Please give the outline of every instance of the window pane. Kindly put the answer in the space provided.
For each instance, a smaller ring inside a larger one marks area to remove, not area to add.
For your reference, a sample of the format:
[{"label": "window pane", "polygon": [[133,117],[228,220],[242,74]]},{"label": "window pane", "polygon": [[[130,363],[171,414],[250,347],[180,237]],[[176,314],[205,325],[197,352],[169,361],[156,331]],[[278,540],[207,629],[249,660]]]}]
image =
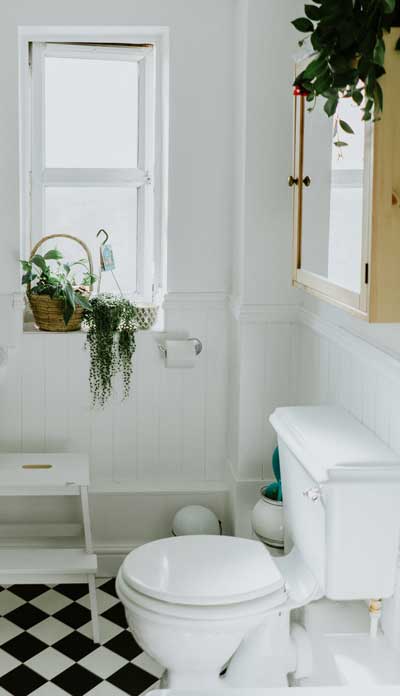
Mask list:
[{"label": "window pane", "polygon": [[[133,293],[136,289],[137,203],[137,189],[129,188],[47,187],[45,191],[45,235],[63,233],[75,236],[83,240],[91,250],[96,275],[99,269],[99,240],[95,237],[100,228],[106,229],[110,236],[116,267],[114,273],[124,293]],[[55,240],[56,244],[51,241],[51,246],[59,248],[69,261],[83,257],[81,250],[73,243]],[[101,291],[118,293],[118,289],[110,271],[102,274]]]},{"label": "window pane", "polygon": [[134,62],[111,60],[96,60],[73,58],[45,57],[45,167],[64,168],[136,168],[138,148],[138,64]]}]

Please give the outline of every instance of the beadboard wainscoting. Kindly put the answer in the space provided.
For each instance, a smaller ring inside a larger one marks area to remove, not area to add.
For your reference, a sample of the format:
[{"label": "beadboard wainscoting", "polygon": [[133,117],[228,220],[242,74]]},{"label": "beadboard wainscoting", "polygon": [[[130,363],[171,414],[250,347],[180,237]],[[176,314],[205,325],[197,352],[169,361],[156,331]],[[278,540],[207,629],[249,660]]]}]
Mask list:
[{"label": "beadboard wainscoting", "polygon": [[[42,332],[22,333],[21,305],[19,305],[20,330],[8,351],[8,362],[0,389],[0,446],[2,451],[43,452],[89,452],[92,482],[90,501],[95,549],[99,555],[100,573],[114,574],[127,551],[140,543],[170,534],[173,516],[180,507],[194,503],[210,506],[218,515],[227,531],[231,529],[226,465],[227,377],[226,296],[222,293],[176,293],[167,297],[164,306],[166,330],[185,332],[202,340],[203,348],[193,369],[167,369],[158,347],[157,331],[138,332],[131,396],[122,401],[122,385],[118,381],[112,397],[104,409],[92,408],[88,381],[89,371],[89,354],[85,347],[85,333],[50,334]],[[10,524],[45,523],[74,524],[80,516],[74,501],[38,498],[13,499],[13,504],[3,498],[1,520]]]},{"label": "beadboard wainscoting", "polygon": [[295,329],[294,342],[296,346],[296,403],[317,404],[325,403],[341,405],[374,432],[400,455],[400,360],[388,353],[372,345],[365,340],[327,321],[316,314],[299,308],[299,320]]},{"label": "beadboard wainscoting", "polygon": [[235,357],[232,361],[237,405],[230,424],[230,448],[229,455],[235,478],[240,481],[251,481],[269,479],[271,475],[271,455],[276,443],[276,436],[268,421],[269,416],[277,406],[301,404],[339,404],[352,413],[400,455],[400,359],[300,306],[255,306],[232,307],[231,333]]},{"label": "beadboard wainscoting", "polygon": [[237,480],[254,481],[270,479],[272,474],[271,461],[273,450],[276,445],[276,438],[273,430],[268,421],[268,416],[276,407],[294,403],[296,393],[294,364],[295,336],[294,328],[297,321],[297,306],[241,305],[231,302],[231,342],[233,349],[231,360],[232,381],[231,386],[233,407],[229,431],[229,454],[234,476]]},{"label": "beadboard wainscoting", "polygon": [[[238,480],[262,480],[270,477],[270,457],[276,440],[267,418],[276,406],[298,403],[337,403],[344,406],[400,453],[400,362],[387,353],[305,309],[294,306],[232,306],[228,314],[225,293],[172,293],[165,301],[165,326],[168,331],[184,331],[203,340],[203,349],[193,369],[166,369],[158,349],[156,332],[139,332],[131,397],[123,402],[120,383],[105,409],[91,409],[88,382],[89,356],[85,346],[85,335],[80,333],[67,334],[21,333],[9,351],[8,367],[1,385],[0,416],[0,439],[2,451],[88,451],[91,457],[93,485],[103,490],[153,484],[157,489],[187,482],[202,484],[226,481],[226,423],[229,400],[231,413],[229,457]],[[228,397],[228,359],[230,364]]]},{"label": "beadboard wainscoting", "polygon": [[[272,451],[276,443],[276,436],[268,422],[268,416],[278,405],[313,404],[337,404],[349,411],[374,432],[400,455],[400,360],[393,355],[314,313],[302,307],[270,307],[254,306],[240,309],[233,307],[231,314],[231,334],[234,347],[232,362],[232,383],[237,399],[230,425],[229,450],[232,470],[231,493],[232,524],[236,534],[251,537],[250,514],[261,485],[271,478],[270,464]],[[393,598],[384,601],[382,625],[389,644],[396,649],[400,649],[400,566],[397,587]]]},{"label": "beadboard wainscoting", "polygon": [[164,482],[199,481],[219,481],[225,478],[226,450],[226,351],[225,304],[223,296],[183,294],[166,303],[166,329],[185,331],[200,338],[204,346],[194,369],[166,369],[158,347],[157,332],[138,332],[130,398],[122,400],[121,384],[117,383],[112,397],[104,409],[92,408],[88,384],[89,354],[85,347],[85,334],[78,332],[62,334],[37,332],[21,334],[14,348],[10,350],[8,370],[1,387],[0,414],[0,441],[2,451],[83,451],[89,453],[91,462],[91,478],[93,486],[140,481],[152,482],[157,490]]},{"label": "beadboard wainscoting", "polygon": [[[294,337],[296,361],[296,402],[304,404],[330,403],[342,406],[373,431],[400,456],[400,360],[393,355],[371,344],[367,341],[305,309],[300,308]],[[397,586],[393,597],[383,602],[382,626],[387,640],[394,649],[400,649],[400,566],[399,564]]]}]

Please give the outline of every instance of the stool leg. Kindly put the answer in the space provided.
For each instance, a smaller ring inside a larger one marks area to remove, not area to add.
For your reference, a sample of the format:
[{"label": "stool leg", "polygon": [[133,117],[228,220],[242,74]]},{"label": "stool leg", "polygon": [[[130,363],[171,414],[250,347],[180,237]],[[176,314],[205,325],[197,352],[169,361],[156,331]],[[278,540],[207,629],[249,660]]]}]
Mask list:
[{"label": "stool leg", "polygon": [[92,625],[93,639],[94,643],[100,643],[100,637],[97,604],[96,588],[95,581],[95,575],[89,575],[88,578],[90,605]]}]

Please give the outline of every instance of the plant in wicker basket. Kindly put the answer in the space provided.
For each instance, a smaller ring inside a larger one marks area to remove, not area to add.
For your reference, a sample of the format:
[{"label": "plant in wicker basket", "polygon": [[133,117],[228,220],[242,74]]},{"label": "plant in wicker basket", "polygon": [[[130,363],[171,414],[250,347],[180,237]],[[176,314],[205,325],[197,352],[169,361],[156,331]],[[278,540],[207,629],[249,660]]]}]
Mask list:
[{"label": "plant in wicker basket", "polygon": [[105,293],[92,298],[89,303],[90,308],[84,312],[84,320],[88,327],[87,342],[90,353],[90,370],[89,379],[93,405],[103,406],[111,395],[114,376],[118,373],[122,373],[124,398],[128,397],[130,390],[132,371],[132,361],[136,346],[136,332],[137,328],[136,315],[137,309],[126,299]]},{"label": "plant in wicker basket", "polygon": [[[48,330],[72,330],[80,326],[82,312],[80,312],[73,326],[69,325],[78,309],[89,310],[89,289],[93,284],[95,277],[90,270],[86,259],[81,259],[72,263],[66,262],[63,258],[63,254],[57,249],[51,249],[43,255],[36,253],[28,260],[20,260],[23,269],[22,284],[27,286],[27,295],[39,327]],[[77,266],[83,267],[84,271],[81,283],[77,285],[74,274]],[[55,262],[55,267],[49,266],[51,261]],[[60,323],[60,314],[61,314],[64,326]]]}]

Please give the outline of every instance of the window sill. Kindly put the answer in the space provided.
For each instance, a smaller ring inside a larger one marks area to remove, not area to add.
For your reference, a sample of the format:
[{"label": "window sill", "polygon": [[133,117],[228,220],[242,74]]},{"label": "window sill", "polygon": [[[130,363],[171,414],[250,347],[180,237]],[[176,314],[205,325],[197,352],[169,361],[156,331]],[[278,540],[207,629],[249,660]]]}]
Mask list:
[{"label": "window sill", "polygon": [[[23,327],[23,334],[26,335],[54,336],[66,336],[71,335],[86,336],[88,332],[87,329],[82,328],[78,330],[74,331],[46,331],[38,329],[34,323],[28,322],[24,322]],[[163,331],[161,323],[158,320],[155,325],[149,329],[137,329],[137,333],[144,334],[148,334],[159,333]]]},{"label": "window sill", "polygon": [[76,331],[65,331],[60,332],[56,331],[47,331],[41,330],[32,322],[24,322],[23,327],[23,334],[40,335],[61,335],[63,336],[71,334],[79,334],[77,335],[83,334],[87,335],[87,330],[83,329],[80,329]]},{"label": "window sill", "polygon": [[[34,321],[34,317],[28,304],[24,297],[23,314],[22,312],[23,326],[22,328],[23,334],[50,335],[48,334],[57,335],[75,334],[79,335],[83,334],[86,335],[89,329],[85,328],[81,328],[75,331],[45,331],[38,328]],[[158,306],[158,310],[155,322],[151,328],[147,329],[142,329],[138,328],[136,332],[145,333],[156,333],[165,331],[164,325],[165,319],[165,314],[163,306],[163,300],[161,297],[156,304]]]}]

